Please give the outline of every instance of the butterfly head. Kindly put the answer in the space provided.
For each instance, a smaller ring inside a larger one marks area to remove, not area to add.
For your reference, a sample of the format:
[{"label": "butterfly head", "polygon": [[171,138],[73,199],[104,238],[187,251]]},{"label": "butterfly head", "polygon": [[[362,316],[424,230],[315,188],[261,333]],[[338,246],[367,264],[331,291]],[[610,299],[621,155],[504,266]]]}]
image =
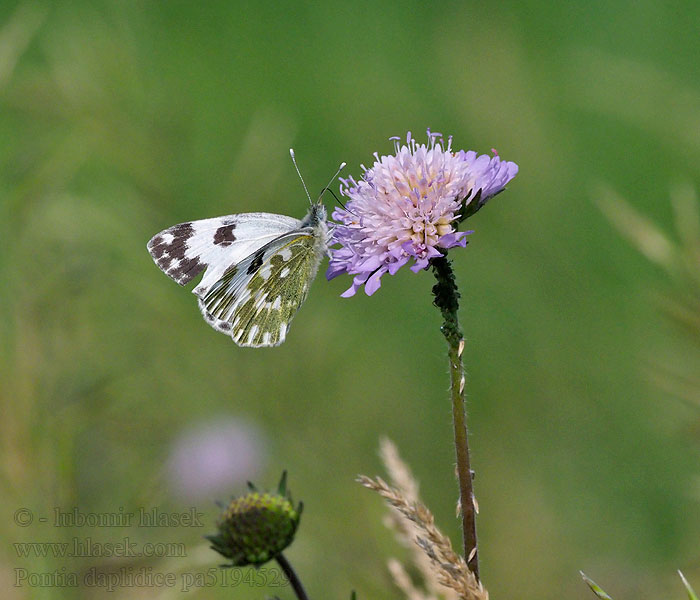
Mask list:
[{"label": "butterfly head", "polygon": [[325,223],[327,216],[326,209],[320,198],[316,203],[312,203],[310,208],[301,225],[303,227],[314,227],[321,223]]}]

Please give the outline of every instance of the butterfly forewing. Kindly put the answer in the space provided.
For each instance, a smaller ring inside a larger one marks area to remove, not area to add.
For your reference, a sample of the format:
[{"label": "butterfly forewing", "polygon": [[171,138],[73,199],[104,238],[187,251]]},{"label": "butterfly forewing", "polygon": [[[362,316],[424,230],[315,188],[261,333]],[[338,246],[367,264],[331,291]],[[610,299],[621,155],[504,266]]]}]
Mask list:
[{"label": "butterfly forewing", "polygon": [[186,285],[206,268],[206,274],[195,290],[197,294],[202,293],[223,276],[226,267],[243,259],[277,237],[299,227],[300,221],[290,217],[269,213],[243,213],[234,215],[182,223],[169,228],[154,236],[149,242],[147,247],[157,265],[169,276],[181,285]]},{"label": "butterfly forewing", "polygon": [[279,237],[239,263],[231,266],[200,300],[200,307],[207,321],[220,331],[229,332],[234,341],[242,346],[276,346],[284,341],[291,320],[304,300],[317,269],[321,256],[318,251],[319,241],[313,228],[306,228]]}]

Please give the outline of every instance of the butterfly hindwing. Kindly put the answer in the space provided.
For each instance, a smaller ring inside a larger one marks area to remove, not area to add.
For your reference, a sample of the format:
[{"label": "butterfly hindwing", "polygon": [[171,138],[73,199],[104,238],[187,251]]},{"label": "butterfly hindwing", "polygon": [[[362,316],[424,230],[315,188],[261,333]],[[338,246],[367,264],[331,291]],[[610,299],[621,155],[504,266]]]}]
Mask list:
[{"label": "butterfly hindwing", "polygon": [[240,262],[229,267],[220,280],[213,284],[205,294],[201,295],[199,303],[205,319],[216,329],[230,334],[234,341],[241,346],[276,346],[284,341],[290,323],[306,296],[323,254],[319,249],[326,241],[319,239],[319,232],[308,227],[278,237],[253,253]]}]

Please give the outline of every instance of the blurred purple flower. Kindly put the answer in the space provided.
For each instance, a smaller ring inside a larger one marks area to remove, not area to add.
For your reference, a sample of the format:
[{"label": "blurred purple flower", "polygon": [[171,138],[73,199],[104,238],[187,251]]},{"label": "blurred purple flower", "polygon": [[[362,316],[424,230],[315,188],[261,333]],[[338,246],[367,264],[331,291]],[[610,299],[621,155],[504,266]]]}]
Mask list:
[{"label": "blurred purple flower", "polygon": [[258,428],[246,421],[230,417],[198,424],[187,429],[173,441],[167,467],[167,475],[172,488],[179,495],[188,499],[200,499],[209,498],[222,493],[230,495],[236,487],[242,487],[247,480],[252,480],[258,475],[265,461],[264,440]]},{"label": "blurred purple flower", "polygon": [[358,183],[352,176],[342,180],[341,193],[350,199],[344,208],[336,208],[332,216],[338,223],[332,240],[341,247],[331,249],[329,266],[326,275],[329,280],[343,273],[354,275],[352,286],[343,293],[342,297],[351,297],[364,284],[367,295],[372,295],[381,285],[380,279],[386,272],[392,275],[413,259],[411,270],[417,272],[428,267],[431,259],[443,255],[442,251],[457,246],[466,246],[466,237],[471,231],[460,232],[455,229],[457,222],[477,211],[488,199],[504,189],[505,185],[517,174],[518,168],[514,162],[501,161],[498,156],[478,155],[473,151],[452,152],[450,136],[446,145],[441,135],[428,131],[428,144],[417,144],[409,131],[405,145],[399,145],[399,138],[393,138],[396,155],[379,157],[375,152],[375,164],[368,170],[363,164],[364,175]]}]

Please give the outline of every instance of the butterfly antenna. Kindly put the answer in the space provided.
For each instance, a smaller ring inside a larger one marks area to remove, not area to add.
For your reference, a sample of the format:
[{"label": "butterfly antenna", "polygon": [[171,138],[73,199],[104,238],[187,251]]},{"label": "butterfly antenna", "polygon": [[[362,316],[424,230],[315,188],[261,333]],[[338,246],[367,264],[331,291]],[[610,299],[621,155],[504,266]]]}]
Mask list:
[{"label": "butterfly antenna", "polygon": [[290,155],[293,162],[295,168],[305,190],[307,196],[309,200],[310,204],[313,204],[309,193],[306,185],[301,174],[296,161],[295,156],[294,150],[290,148]]},{"label": "butterfly antenna", "polygon": [[329,187],[326,187],[322,193],[322,194],[326,192],[330,192],[338,204],[347,212],[351,214],[357,218],[360,219],[360,217],[352,211],[347,208],[347,207]]},{"label": "butterfly antenna", "polygon": [[347,210],[346,206],[345,205],[338,197],[333,191],[333,190],[328,187],[327,187],[323,190],[322,194],[326,192],[329,192],[334,198],[337,203],[345,210]]},{"label": "butterfly antenna", "polygon": [[342,170],[345,168],[346,164],[345,162],[342,162],[339,166],[333,177],[330,180],[326,186],[324,187],[319,196],[319,201],[323,195],[326,191],[331,191],[330,186]]}]

